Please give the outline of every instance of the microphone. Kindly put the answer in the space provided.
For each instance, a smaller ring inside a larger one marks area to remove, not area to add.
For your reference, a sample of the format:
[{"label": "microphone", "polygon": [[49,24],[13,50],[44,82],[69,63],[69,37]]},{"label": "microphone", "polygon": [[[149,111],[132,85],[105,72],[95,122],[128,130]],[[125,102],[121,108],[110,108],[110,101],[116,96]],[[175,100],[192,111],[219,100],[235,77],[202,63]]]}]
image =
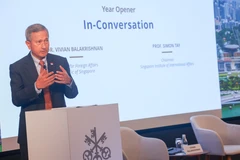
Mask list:
[{"label": "microphone", "polygon": [[46,65],[44,63],[43,67],[46,71]]}]

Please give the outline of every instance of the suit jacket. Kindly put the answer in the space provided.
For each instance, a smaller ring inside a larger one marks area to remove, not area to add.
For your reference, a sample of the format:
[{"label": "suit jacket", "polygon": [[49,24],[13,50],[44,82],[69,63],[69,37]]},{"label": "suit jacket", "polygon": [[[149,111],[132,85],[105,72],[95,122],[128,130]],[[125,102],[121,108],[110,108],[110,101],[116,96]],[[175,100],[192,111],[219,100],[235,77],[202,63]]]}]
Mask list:
[{"label": "suit jacket", "polygon": [[[40,110],[45,109],[44,97],[43,92],[37,95],[34,84],[38,77],[38,73],[30,52],[29,54],[16,62],[10,65],[10,76],[11,80],[10,83],[12,95],[12,101],[15,106],[21,107],[20,117],[19,124],[18,143],[22,144],[26,144],[27,142],[26,130],[25,113],[27,111]],[[54,83],[49,87],[53,108],[66,107],[64,96],[68,98],[74,98],[78,95],[78,90],[76,85],[74,81],[73,82],[71,88],[67,85]],[[58,69],[60,71],[59,65],[61,65],[68,73],[71,77],[69,65],[66,58],[51,54],[47,54],[47,64],[49,72],[54,71],[55,73]]]}]

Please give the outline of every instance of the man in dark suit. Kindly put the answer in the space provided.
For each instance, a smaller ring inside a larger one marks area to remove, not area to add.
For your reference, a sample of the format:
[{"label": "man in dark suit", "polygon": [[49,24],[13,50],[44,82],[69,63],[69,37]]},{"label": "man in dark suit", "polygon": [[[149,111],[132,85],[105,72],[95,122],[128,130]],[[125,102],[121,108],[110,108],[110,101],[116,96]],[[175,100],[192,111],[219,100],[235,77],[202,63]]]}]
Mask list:
[{"label": "man in dark suit", "polygon": [[[30,51],[30,53],[26,56],[14,63],[10,65],[10,73],[11,83],[10,81],[12,96],[12,101],[15,106],[20,106],[21,108],[19,126],[18,142],[20,145],[21,156],[22,160],[28,160],[28,156],[26,128],[25,113],[27,111],[40,110],[47,108],[45,107],[50,105],[50,108],[66,107],[64,96],[68,98],[74,98],[78,95],[78,90],[76,85],[72,77],[71,77],[69,65],[66,58],[55,55],[48,53],[49,49],[49,35],[48,31],[46,27],[40,24],[33,24],[26,29],[26,44]],[[47,91],[50,98],[50,100],[45,98]]]}]

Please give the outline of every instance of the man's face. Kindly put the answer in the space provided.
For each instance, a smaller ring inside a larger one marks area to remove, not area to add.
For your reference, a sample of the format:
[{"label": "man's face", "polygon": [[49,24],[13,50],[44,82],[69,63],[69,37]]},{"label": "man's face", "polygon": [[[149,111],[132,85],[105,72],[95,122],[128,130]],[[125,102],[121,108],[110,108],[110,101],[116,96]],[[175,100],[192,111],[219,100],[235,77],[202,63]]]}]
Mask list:
[{"label": "man's face", "polygon": [[45,30],[37,32],[35,32],[31,33],[31,39],[30,41],[26,41],[26,44],[30,51],[31,49],[33,56],[40,60],[44,58],[48,53],[49,49],[49,45],[48,32]]}]

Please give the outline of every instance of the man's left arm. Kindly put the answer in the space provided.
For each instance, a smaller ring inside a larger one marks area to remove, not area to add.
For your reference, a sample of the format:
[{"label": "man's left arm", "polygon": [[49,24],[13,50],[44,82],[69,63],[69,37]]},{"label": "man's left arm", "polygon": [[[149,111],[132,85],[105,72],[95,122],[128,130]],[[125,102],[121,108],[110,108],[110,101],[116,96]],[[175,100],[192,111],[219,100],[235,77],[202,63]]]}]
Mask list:
[{"label": "man's left arm", "polygon": [[72,77],[70,72],[70,68],[68,62],[66,58],[64,58],[64,60],[60,67],[61,71],[57,71],[57,72],[56,76],[57,74],[56,80],[57,78],[56,82],[61,84],[65,84],[64,91],[65,96],[68,98],[75,98],[78,94],[78,89]]},{"label": "man's left arm", "polygon": [[68,83],[66,87],[65,85],[65,96],[68,98],[75,98],[78,94],[78,90],[77,86],[74,81],[71,75],[70,70],[69,64],[66,58],[65,59],[65,70],[67,71],[68,75],[71,79],[71,81],[69,85]]}]

